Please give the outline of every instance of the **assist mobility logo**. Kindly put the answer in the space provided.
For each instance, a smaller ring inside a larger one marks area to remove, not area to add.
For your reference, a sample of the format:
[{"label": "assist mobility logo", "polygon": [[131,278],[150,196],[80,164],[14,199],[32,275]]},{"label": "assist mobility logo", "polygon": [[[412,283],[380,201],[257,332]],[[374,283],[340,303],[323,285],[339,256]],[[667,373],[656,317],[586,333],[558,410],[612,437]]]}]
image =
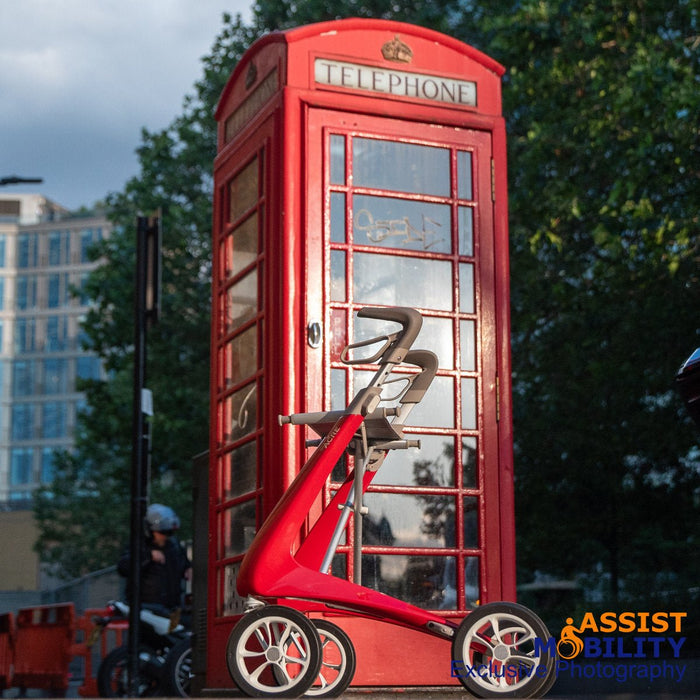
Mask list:
[{"label": "assist mobility logo", "polygon": [[680,661],[680,654],[687,637],[681,636],[685,612],[604,612],[597,616],[587,611],[577,627],[572,617],[567,618],[558,642],[551,638],[546,645],[552,654],[555,646],[559,657],[557,664],[557,676],[568,675],[573,679],[596,678],[613,679],[620,683],[636,678],[651,681],[666,679],[681,683],[688,666]]}]

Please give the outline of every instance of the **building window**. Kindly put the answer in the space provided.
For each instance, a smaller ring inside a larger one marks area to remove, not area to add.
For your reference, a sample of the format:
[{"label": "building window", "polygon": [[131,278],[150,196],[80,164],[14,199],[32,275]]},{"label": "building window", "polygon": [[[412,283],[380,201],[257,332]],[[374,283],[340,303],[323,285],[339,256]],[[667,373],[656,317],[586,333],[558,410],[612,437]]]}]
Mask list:
[{"label": "building window", "polygon": [[46,348],[48,352],[61,351],[67,349],[67,345],[66,318],[61,316],[51,316],[47,318],[46,333]]},{"label": "building window", "polygon": [[67,436],[67,405],[62,402],[54,402],[46,402],[43,406],[43,417],[42,426],[44,438],[62,438]]},{"label": "building window", "polygon": [[87,293],[86,289],[90,274],[86,272],[80,275],[79,280],[79,302],[81,306],[86,306],[90,304],[90,299]]},{"label": "building window", "polygon": [[34,419],[35,409],[34,404],[26,403],[15,403],[12,407],[12,423],[11,434],[13,440],[31,440],[34,436]]},{"label": "building window", "polygon": [[0,235],[0,268],[5,268],[5,257],[6,243],[6,239],[5,235]]},{"label": "building window", "polygon": [[65,272],[60,274],[50,274],[48,280],[48,289],[47,304],[48,308],[58,308],[62,306],[70,304],[70,289],[68,280],[68,276]]},{"label": "building window", "polygon": [[4,299],[5,279],[4,277],[0,277],[0,310],[3,310],[5,308]]},{"label": "building window", "polygon": [[91,261],[90,256],[90,250],[94,244],[100,241],[101,237],[101,228],[92,229],[84,229],[80,231],[80,263],[86,263]]},{"label": "building window", "polygon": [[20,234],[17,239],[17,268],[32,268],[37,266],[38,253],[37,238],[37,234]]},{"label": "building window", "polygon": [[48,279],[48,291],[47,304],[48,308],[57,308],[60,304],[60,275],[56,274],[51,274]]},{"label": "building window", "polygon": [[36,350],[36,318],[17,318],[15,322],[15,339],[14,337],[15,352],[19,353],[32,352]]},{"label": "building window", "polygon": [[69,254],[70,238],[70,231],[66,231],[54,230],[49,233],[48,240],[48,264],[52,266],[64,265],[70,262]]},{"label": "building window", "polygon": [[10,485],[14,486],[32,483],[32,476],[33,448],[14,448],[11,453],[11,462]]},{"label": "building window", "polygon": [[13,371],[13,396],[28,396],[34,393],[35,382],[36,378],[36,365],[35,361],[19,360],[14,362]]},{"label": "building window", "polygon": [[55,472],[55,465],[54,460],[55,448],[50,447],[46,447],[42,450],[41,473],[41,483],[49,483],[54,480]]},{"label": "building window", "polygon": [[18,310],[24,310],[36,308],[37,290],[37,280],[36,276],[19,275],[16,280],[16,306]]},{"label": "building window", "polygon": [[51,395],[66,393],[68,385],[67,368],[67,360],[59,358],[48,358],[43,361],[44,369],[44,393]]}]

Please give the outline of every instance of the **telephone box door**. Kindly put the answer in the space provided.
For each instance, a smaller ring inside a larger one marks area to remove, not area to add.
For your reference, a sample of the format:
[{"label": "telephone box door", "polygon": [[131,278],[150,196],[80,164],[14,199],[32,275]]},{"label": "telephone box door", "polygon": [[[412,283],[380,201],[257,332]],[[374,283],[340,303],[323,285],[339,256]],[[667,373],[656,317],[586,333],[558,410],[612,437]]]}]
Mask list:
[{"label": "telephone box door", "polygon": [[[415,307],[422,311],[425,325],[413,347],[429,349],[438,354],[440,370],[422,404],[411,415],[408,423],[421,441],[422,450],[388,456],[366,496],[365,539],[361,577],[364,584],[426,608],[459,614],[479,602],[501,598],[498,497],[484,497],[499,490],[498,399],[492,186],[492,138],[490,132],[312,109],[308,117],[308,159],[306,247],[307,285],[306,301],[309,336],[306,352],[308,410],[342,408],[371,372],[342,365],[339,354],[346,343],[377,334],[376,322],[357,319],[353,312],[366,305],[395,305]],[[350,530],[333,564],[334,574],[353,578]],[[332,476],[342,480],[346,466]]]}]

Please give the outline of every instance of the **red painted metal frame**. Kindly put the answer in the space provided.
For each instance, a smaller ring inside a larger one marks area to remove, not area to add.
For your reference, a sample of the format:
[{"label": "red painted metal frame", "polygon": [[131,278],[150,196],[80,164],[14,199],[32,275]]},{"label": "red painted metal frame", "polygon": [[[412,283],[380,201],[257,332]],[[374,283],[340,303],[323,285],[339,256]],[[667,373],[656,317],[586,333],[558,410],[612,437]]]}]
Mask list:
[{"label": "red painted metal frame", "polygon": [[[342,416],[324,439],[265,522],[248,551],[241,566],[237,583],[239,593],[257,598],[278,600],[286,598],[310,602],[310,606],[301,605],[302,609],[317,610],[324,605],[331,609],[349,610],[379,619],[420,629],[425,632],[449,638],[452,627],[444,618],[385,594],[311,568],[313,564],[320,565],[332,532],[341,511],[335,506],[345,501],[352,482],[352,474],[324,512],[330,517],[321,517],[314,526],[309,536],[295,554],[293,545],[311,507],[324,485],[334,466],[343,454],[364,420],[361,414],[349,413]],[[364,480],[365,487],[372,480],[370,472]],[[446,623],[450,630],[445,632]]]}]

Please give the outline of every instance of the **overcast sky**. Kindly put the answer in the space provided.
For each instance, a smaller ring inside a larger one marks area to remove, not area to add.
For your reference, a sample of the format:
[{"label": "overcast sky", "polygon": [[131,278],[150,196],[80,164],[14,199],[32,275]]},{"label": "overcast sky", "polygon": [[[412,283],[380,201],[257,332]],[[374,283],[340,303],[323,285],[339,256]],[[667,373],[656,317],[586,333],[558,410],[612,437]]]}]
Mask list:
[{"label": "overcast sky", "polygon": [[252,0],[0,0],[0,178],[12,175],[44,178],[42,185],[14,185],[0,188],[0,193],[38,192],[70,209],[92,204],[109,192],[121,190],[127,179],[138,173],[135,150],[139,145],[142,126],[154,131],[168,126],[182,111],[183,99],[202,75],[201,57],[207,55],[222,26],[222,13],[240,14],[249,22]]}]

